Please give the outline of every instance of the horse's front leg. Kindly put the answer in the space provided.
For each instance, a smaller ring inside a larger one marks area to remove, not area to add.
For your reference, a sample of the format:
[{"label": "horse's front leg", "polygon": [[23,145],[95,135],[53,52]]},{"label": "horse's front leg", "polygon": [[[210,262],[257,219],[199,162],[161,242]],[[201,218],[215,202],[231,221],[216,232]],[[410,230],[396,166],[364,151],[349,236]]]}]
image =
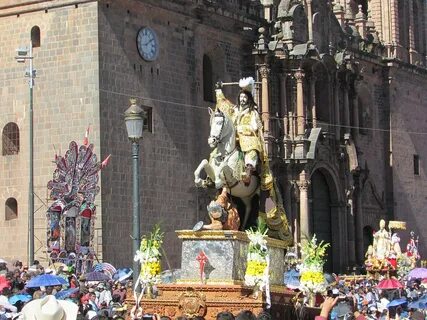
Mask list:
[{"label": "horse's front leg", "polygon": [[201,162],[197,168],[194,173],[195,181],[194,179],[196,187],[201,187],[203,183],[203,179],[200,178],[201,171],[206,168],[209,165],[208,160],[205,159],[201,161]]},{"label": "horse's front leg", "polygon": [[221,175],[225,166],[225,163],[221,163],[218,167],[214,168],[212,168],[214,174],[214,178],[215,188],[218,189],[222,189],[224,185],[224,181]]},{"label": "horse's front leg", "polygon": [[246,229],[249,219],[251,211],[251,198],[249,197],[243,197],[241,198],[240,198],[244,204],[245,208],[244,218],[243,219],[243,224],[242,222],[241,227],[244,231]]}]

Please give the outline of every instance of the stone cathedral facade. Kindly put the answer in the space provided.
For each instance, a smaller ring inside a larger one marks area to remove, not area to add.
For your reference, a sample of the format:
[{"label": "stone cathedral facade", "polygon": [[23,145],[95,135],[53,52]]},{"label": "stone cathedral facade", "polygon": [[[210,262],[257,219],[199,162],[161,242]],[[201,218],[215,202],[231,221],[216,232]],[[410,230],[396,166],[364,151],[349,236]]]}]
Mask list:
[{"label": "stone cathedral facade", "polygon": [[[166,233],[166,250],[171,267],[178,267],[180,247],[173,230],[191,228],[195,222],[205,218],[208,195],[194,188],[192,174],[199,161],[209,153],[207,142],[209,120],[207,108],[214,105],[213,87],[216,81],[233,82],[244,76],[255,76],[259,84],[255,95],[263,117],[266,141],[272,165],[282,191],[289,220],[298,241],[315,233],[319,238],[332,243],[327,268],[341,272],[362,262],[365,250],[380,219],[407,221],[408,229],[418,233],[421,253],[427,254],[425,196],[427,189],[425,166],[427,129],[426,94],[426,3],[419,0],[304,0],[209,0],[152,0],[110,1],[106,0],[14,1],[4,0],[0,6],[0,69],[0,127],[2,131],[2,153],[0,160],[0,257],[26,259],[28,203],[28,86],[24,79],[25,68],[14,61],[15,49],[31,42],[34,48],[34,65],[37,70],[34,93],[35,229],[36,258],[45,261],[46,225],[45,212],[50,203],[46,186],[52,175],[54,154],[66,149],[69,141],[83,139],[86,128],[90,125],[91,137],[100,158],[112,153],[110,164],[101,174],[95,237],[97,256],[118,266],[131,265],[131,147],[126,136],[123,113],[129,105],[129,98],[136,97],[148,113],[147,130],[141,145],[141,225],[143,234],[160,220]],[[225,94],[233,97],[238,89],[226,87]],[[405,232],[401,232],[402,246],[406,244]]]}]

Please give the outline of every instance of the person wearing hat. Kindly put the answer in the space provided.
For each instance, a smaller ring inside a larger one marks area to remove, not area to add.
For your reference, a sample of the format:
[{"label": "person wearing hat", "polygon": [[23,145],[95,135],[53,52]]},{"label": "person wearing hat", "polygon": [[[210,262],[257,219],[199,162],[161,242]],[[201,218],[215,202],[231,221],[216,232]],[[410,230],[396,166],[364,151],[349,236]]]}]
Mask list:
[{"label": "person wearing hat", "polygon": [[32,300],[24,306],[22,310],[23,318],[26,320],[76,320],[78,311],[78,306],[70,301],[62,300],[58,300],[52,295],[48,295],[41,299]]},{"label": "person wearing hat", "polygon": [[98,303],[99,306],[105,306],[105,307],[109,306],[109,305],[112,300],[112,296],[110,290],[107,290],[106,286],[104,283],[100,283],[97,288],[99,292]]},{"label": "person wearing hat", "polygon": [[239,86],[241,89],[239,93],[237,104],[233,107],[226,103],[220,103],[227,101],[220,87],[216,89],[217,105],[221,111],[229,115],[232,119],[236,129],[237,141],[240,148],[244,155],[245,171],[242,176],[242,181],[248,184],[251,180],[251,176],[257,171],[260,173],[262,190],[270,190],[273,179],[268,164],[264,147],[263,128],[262,122],[255,102],[252,93],[253,87],[255,83],[253,77],[244,78],[239,81]]}]

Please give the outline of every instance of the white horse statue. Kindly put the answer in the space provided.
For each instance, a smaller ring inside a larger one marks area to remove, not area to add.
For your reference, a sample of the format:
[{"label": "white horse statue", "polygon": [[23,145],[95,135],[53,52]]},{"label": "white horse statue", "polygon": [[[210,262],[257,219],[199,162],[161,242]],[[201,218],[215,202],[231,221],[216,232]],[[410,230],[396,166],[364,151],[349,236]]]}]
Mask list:
[{"label": "white horse statue", "polygon": [[[210,119],[210,134],[208,139],[208,143],[213,150],[208,161],[207,159],[202,160],[194,173],[196,186],[201,187],[207,187],[213,184],[216,189],[226,188],[227,192],[231,195],[240,198],[245,206],[245,213],[241,226],[244,230],[249,219],[251,208],[251,198],[259,192],[259,177],[252,175],[250,182],[246,184],[242,181],[241,176],[244,170],[244,163],[243,156],[236,146],[236,134],[235,127],[231,118],[226,114],[218,109],[213,111],[209,107]],[[205,180],[200,177],[202,170],[206,172],[207,176]]]}]

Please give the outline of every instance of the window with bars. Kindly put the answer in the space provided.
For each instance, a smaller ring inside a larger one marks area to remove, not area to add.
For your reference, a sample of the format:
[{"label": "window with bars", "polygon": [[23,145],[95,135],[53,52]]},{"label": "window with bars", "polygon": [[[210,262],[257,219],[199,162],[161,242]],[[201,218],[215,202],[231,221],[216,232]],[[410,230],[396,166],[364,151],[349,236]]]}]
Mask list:
[{"label": "window with bars", "polygon": [[9,198],[6,200],[5,207],[5,219],[6,221],[14,219],[17,219],[18,215],[18,207],[17,200],[14,198]]},{"label": "window with bars", "polygon": [[19,128],[17,124],[12,122],[10,122],[3,128],[2,137],[2,154],[3,156],[10,155],[15,155],[19,153],[20,147],[20,139]]}]

